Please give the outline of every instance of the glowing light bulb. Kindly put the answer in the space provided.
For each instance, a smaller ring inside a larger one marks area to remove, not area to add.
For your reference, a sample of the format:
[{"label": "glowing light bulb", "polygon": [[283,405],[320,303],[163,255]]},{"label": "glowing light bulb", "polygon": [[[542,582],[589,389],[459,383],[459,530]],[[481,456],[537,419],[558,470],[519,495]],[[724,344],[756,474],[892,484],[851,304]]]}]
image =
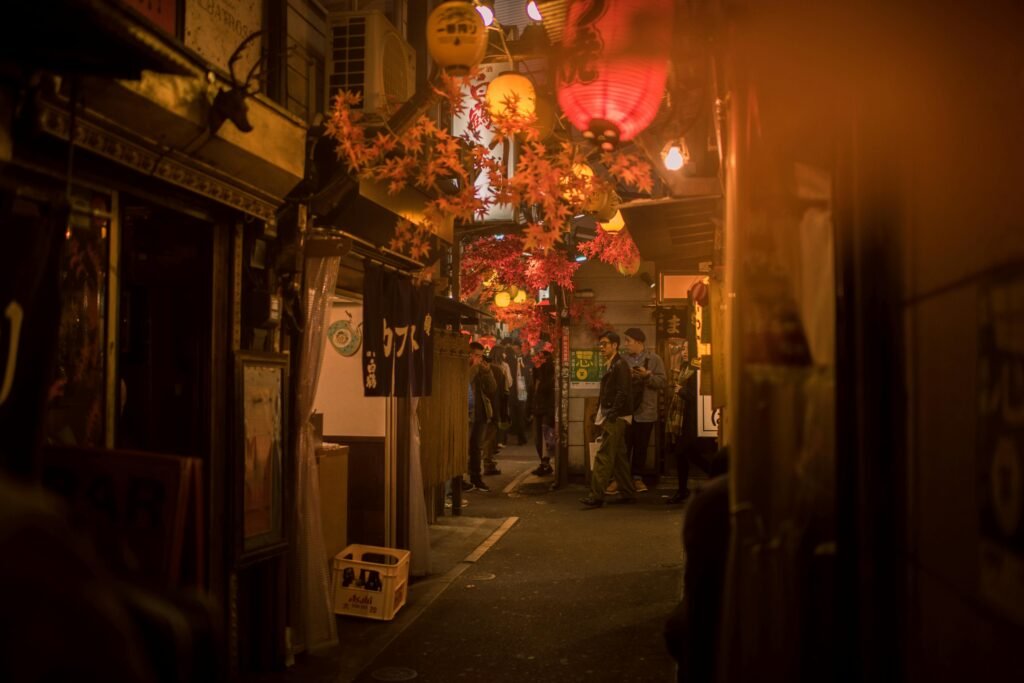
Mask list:
[{"label": "glowing light bulb", "polygon": [[664,157],[663,161],[665,168],[671,171],[678,171],[683,167],[685,160],[681,148],[676,144],[672,144],[669,148]]},{"label": "glowing light bulb", "polygon": [[527,4],[526,10],[528,17],[534,21],[540,22],[544,20],[535,0],[530,0]]},{"label": "glowing light bulb", "polygon": [[476,9],[483,19],[484,25],[488,27],[492,25],[494,20],[494,12],[492,8],[486,5],[481,4],[476,6]]},{"label": "glowing light bulb", "polygon": [[495,305],[500,308],[504,308],[509,306],[512,300],[508,291],[502,291],[495,294],[494,301]]}]

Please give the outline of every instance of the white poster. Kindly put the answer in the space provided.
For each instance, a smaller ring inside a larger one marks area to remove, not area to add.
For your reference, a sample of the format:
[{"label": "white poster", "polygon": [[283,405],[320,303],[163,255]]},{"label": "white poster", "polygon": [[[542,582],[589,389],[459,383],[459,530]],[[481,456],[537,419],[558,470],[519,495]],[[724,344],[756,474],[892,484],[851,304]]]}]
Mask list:
[{"label": "white poster", "polygon": [[[263,0],[189,0],[185,5],[184,44],[213,64],[228,73],[230,57],[235,50],[249,35],[262,29]],[[260,56],[262,37],[257,37],[245,49],[235,64],[234,72],[238,79],[243,80]]]},{"label": "white poster", "polygon": [[720,409],[714,409],[712,402],[712,396],[700,395],[700,389],[702,372],[697,371],[697,405],[698,437],[706,437],[717,438],[719,435],[719,427]]}]

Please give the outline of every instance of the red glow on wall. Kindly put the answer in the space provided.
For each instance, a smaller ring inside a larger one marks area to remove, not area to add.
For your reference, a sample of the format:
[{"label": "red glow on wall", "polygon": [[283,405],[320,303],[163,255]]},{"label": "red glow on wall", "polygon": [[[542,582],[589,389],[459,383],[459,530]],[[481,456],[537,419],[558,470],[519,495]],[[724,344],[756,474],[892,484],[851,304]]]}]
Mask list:
[{"label": "red glow on wall", "polygon": [[617,142],[630,140],[650,124],[657,114],[664,91],[672,37],[673,0],[579,0],[571,5],[564,37],[565,55],[558,70],[558,101],[572,124],[608,150]]}]

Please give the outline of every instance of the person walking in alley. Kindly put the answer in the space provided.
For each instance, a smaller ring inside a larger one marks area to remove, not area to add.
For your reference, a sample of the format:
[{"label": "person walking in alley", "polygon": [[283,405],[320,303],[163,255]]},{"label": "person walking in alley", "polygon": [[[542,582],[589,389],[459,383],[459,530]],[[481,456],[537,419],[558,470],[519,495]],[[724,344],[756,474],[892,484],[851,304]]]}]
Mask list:
[{"label": "person walking in alley", "polygon": [[517,349],[515,340],[511,338],[506,338],[503,343],[505,359],[509,366],[511,375],[511,381],[509,397],[509,408],[510,426],[508,433],[516,438],[517,445],[525,445],[527,441],[525,430],[525,413],[528,393],[527,388],[527,377],[522,356]]},{"label": "person walking in alley", "polygon": [[596,456],[590,485],[591,489],[590,495],[579,501],[589,509],[603,506],[605,491],[613,477],[618,483],[623,503],[636,502],[636,490],[633,484],[626,448],[625,433],[631,417],[631,373],[628,363],[619,353],[620,338],[617,333],[609,331],[600,336],[598,344],[605,362],[605,374],[601,377],[598,409],[594,426],[600,426],[604,431]]},{"label": "person walking in alley", "polygon": [[485,431],[494,416],[494,404],[497,387],[494,375],[486,359],[484,346],[478,342],[470,342],[470,392],[472,401],[468,465],[470,480],[469,490],[476,488],[485,492],[490,490],[483,481],[481,470],[481,451],[482,441],[486,436]]},{"label": "person walking in alley", "polygon": [[492,405],[493,413],[486,426],[481,440],[483,475],[501,475],[495,456],[500,447],[499,443],[504,431],[501,425],[507,425],[509,421],[508,412],[508,399],[510,379],[510,372],[500,353],[500,349],[496,348],[489,359],[485,356],[496,384],[496,388]]},{"label": "person walking in alley", "polygon": [[541,361],[533,373],[533,407],[536,449],[541,464],[532,472],[538,476],[546,476],[554,473],[550,462],[553,448],[554,432],[555,403],[554,394],[555,385],[554,368],[550,351],[544,350],[539,353]]},{"label": "person walking in alley", "polygon": [[[646,336],[642,330],[634,327],[626,330],[624,334],[625,358],[631,369],[632,387],[631,397],[633,414],[632,423],[627,429],[626,442],[634,487],[641,493],[648,490],[642,478],[651,434],[658,419],[658,408],[659,394],[668,385],[664,363],[658,355],[645,348]],[[610,494],[617,492],[617,484],[613,481],[606,492]]]},{"label": "person walking in alley", "polygon": [[693,413],[697,398],[696,379],[696,370],[688,360],[688,355],[685,350],[674,363],[673,376],[673,394],[669,407],[666,423],[666,437],[676,461],[678,481],[678,491],[667,500],[668,504],[679,504],[685,502],[690,494],[688,483],[691,459],[696,459],[697,431]]}]

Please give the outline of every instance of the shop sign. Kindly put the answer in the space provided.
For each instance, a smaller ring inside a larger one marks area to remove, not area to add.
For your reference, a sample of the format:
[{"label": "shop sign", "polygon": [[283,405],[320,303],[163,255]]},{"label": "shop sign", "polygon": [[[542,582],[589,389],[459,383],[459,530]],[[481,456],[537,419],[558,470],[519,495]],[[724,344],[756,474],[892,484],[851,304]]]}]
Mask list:
[{"label": "shop sign", "polygon": [[[262,29],[263,0],[189,0],[185,6],[185,20],[184,41],[186,46],[194,50],[211,63],[229,73],[229,60],[233,52],[249,35]],[[262,42],[258,38],[249,44],[240,56],[233,72],[242,80],[261,56]]]},{"label": "shop sign", "polygon": [[571,354],[571,370],[573,382],[599,382],[602,374],[604,365],[599,351],[595,349],[572,349]]},{"label": "shop sign", "polygon": [[658,338],[673,337],[686,337],[686,323],[688,318],[689,312],[686,307],[658,307],[656,315],[656,329]]},{"label": "shop sign", "polygon": [[409,277],[386,271],[375,264],[367,263],[364,276],[363,385],[365,396],[427,396],[431,394],[433,354],[432,316],[433,312],[433,287],[429,284],[415,285]]},{"label": "shop sign", "polygon": [[1011,275],[993,277],[981,287],[978,308],[977,411],[977,469],[979,512],[979,568],[980,594],[991,606],[1018,623],[1024,624],[1024,279],[1019,270]]}]

